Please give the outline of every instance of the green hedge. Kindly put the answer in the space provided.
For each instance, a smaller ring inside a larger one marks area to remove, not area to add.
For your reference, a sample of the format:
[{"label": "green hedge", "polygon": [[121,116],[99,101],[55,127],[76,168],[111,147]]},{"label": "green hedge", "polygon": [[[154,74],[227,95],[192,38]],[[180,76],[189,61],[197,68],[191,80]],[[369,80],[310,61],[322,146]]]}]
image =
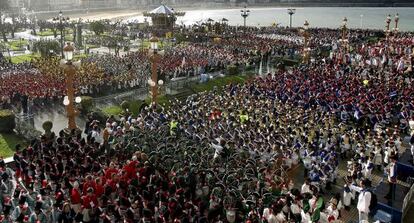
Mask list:
[{"label": "green hedge", "polygon": [[0,132],[3,133],[12,133],[16,125],[15,120],[15,116],[11,110],[0,110]]},{"label": "green hedge", "polygon": [[227,66],[227,75],[237,75],[239,73],[239,69],[238,66],[234,65],[231,65]]},{"label": "green hedge", "polygon": [[98,120],[101,124],[105,124],[106,120],[108,119],[109,115],[108,115],[102,111],[100,110],[95,110],[90,113],[92,116],[93,120]]},{"label": "green hedge", "polygon": [[82,99],[80,104],[81,106],[81,112],[84,114],[86,114],[92,111],[94,107],[93,98],[89,96],[82,96],[81,99]]},{"label": "green hedge", "polygon": [[139,114],[142,109],[147,105],[147,102],[145,101],[140,100],[136,100],[134,101],[130,101],[129,104],[130,105],[129,109],[131,113],[135,116]]}]

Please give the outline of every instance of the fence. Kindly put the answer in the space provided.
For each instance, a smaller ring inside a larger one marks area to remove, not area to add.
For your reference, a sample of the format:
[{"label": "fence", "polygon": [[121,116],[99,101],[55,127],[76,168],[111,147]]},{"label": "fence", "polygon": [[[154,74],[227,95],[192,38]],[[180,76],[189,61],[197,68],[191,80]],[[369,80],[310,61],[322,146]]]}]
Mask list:
[{"label": "fence", "polygon": [[34,122],[34,115],[32,114],[17,114],[15,115],[15,119],[16,125],[15,130],[18,135],[20,135],[29,141],[33,139],[38,138],[42,133],[39,131],[35,129]]},{"label": "fence", "polygon": [[[144,100],[148,97],[149,91],[149,87],[143,87],[136,89],[125,92],[97,98],[94,98],[93,101],[97,108],[101,108],[105,107],[109,104],[120,104],[122,101],[127,100],[137,99]],[[193,77],[186,77],[174,79],[166,83],[164,87],[166,94],[175,94],[180,90],[184,88],[189,86],[189,84],[199,82],[202,76],[198,75]],[[221,72],[208,73],[209,76],[214,78],[218,76]]]}]

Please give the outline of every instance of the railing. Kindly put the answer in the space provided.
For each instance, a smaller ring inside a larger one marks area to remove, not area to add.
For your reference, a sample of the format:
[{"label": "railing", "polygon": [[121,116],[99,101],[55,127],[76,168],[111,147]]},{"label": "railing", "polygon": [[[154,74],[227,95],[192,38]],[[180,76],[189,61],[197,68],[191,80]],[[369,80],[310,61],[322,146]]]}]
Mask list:
[{"label": "railing", "polygon": [[120,93],[106,96],[103,97],[93,98],[94,105],[99,108],[105,107],[109,103],[120,103],[124,100],[131,99],[144,99],[148,96],[149,89],[145,87],[141,87],[141,88],[136,89],[125,92]]},{"label": "railing", "polygon": [[[108,103],[120,103],[125,100],[132,99],[139,99],[144,100],[148,95],[149,91],[149,87],[143,87],[136,89],[125,92],[120,93],[106,96],[92,99],[96,107],[101,108],[107,106]],[[174,94],[174,91],[177,91],[189,86],[190,83],[195,83],[201,81],[201,75],[190,77],[186,77],[174,79],[166,83],[165,90],[166,94]],[[218,76],[221,72],[216,72],[212,73],[207,74],[214,78]]]},{"label": "railing", "polygon": [[17,114],[15,115],[15,119],[16,125],[15,130],[18,135],[20,135],[29,141],[33,139],[38,138],[42,133],[34,128],[34,115],[32,114]]}]

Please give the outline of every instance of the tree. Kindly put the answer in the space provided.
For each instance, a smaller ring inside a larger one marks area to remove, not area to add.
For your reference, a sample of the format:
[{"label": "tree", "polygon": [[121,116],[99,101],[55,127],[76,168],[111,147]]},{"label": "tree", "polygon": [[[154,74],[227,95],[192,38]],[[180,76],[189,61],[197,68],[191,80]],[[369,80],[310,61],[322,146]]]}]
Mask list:
[{"label": "tree", "polygon": [[59,54],[61,50],[60,43],[54,40],[39,40],[41,41],[36,41],[33,45],[33,51],[40,53],[42,57],[47,57],[51,56],[51,52],[53,52],[55,54]]},{"label": "tree", "polygon": [[99,36],[100,35],[104,32],[106,28],[104,24],[100,21],[95,21],[90,23],[90,30],[92,30],[95,34]]},{"label": "tree", "polygon": [[8,0],[0,0],[0,12],[6,11],[10,7],[9,4]]},{"label": "tree", "polygon": [[5,23],[4,22],[2,18],[4,17],[2,16],[6,14],[5,12],[10,8],[8,0],[0,0],[0,30],[2,37],[5,42],[7,42],[6,31]]},{"label": "tree", "polygon": [[101,45],[109,48],[110,49],[115,49],[115,54],[119,56],[119,51],[123,46],[127,45],[125,41],[122,37],[116,36],[103,36],[105,37],[101,39]]},{"label": "tree", "polygon": [[10,15],[12,20],[12,24],[11,25],[10,23],[9,30],[11,33],[11,37],[13,38],[15,37],[15,33],[20,26],[21,26],[21,22],[19,21],[21,21],[18,17],[20,16],[17,14],[13,13]]}]

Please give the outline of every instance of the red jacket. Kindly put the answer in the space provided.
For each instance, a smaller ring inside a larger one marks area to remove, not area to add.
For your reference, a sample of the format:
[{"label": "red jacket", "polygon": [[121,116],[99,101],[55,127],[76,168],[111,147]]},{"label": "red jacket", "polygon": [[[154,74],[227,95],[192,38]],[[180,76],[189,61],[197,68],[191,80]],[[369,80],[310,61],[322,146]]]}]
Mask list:
[{"label": "red jacket", "polygon": [[95,195],[87,195],[82,197],[83,201],[82,206],[83,204],[83,208],[87,209],[91,209],[92,208],[97,207],[98,203],[98,201]]},{"label": "red jacket", "polygon": [[71,199],[71,203],[74,204],[80,204],[81,202],[81,196],[79,190],[78,190],[74,188],[71,191],[71,196],[70,194]]}]

